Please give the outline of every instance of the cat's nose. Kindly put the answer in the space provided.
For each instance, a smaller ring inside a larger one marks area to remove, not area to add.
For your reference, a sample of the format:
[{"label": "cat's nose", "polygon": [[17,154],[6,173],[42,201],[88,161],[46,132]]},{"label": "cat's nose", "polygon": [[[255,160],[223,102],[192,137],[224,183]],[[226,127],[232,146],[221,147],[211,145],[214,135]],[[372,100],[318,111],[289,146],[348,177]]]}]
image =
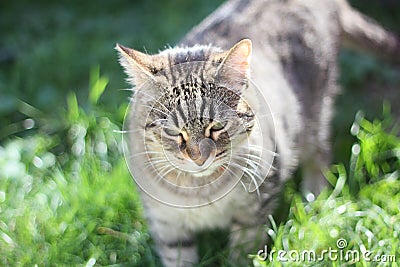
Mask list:
[{"label": "cat's nose", "polygon": [[187,153],[191,160],[197,164],[198,166],[202,166],[207,159],[205,156],[203,156],[200,150],[200,148],[198,144],[189,144],[187,148]]},{"label": "cat's nose", "polygon": [[194,160],[192,158],[193,162],[194,162],[199,166],[201,166],[205,163],[208,158],[209,157],[205,158],[207,157],[199,157],[198,159]]},{"label": "cat's nose", "polygon": [[211,153],[215,147],[215,146],[214,142],[210,139],[206,138],[202,140],[197,144],[189,144],[187,151],[189,156],[191,160],[199,166],[203,166],[206,161],[207,161],[211,154]]},{"label": "cat's nose", "polygon": [[199,166],[202,166],[208,158],[209,157],[201,154],[200,155],[200,151],[197,147],[197,149],[193,149],[193,148],[188,150],[188,154],[191,160]]}]

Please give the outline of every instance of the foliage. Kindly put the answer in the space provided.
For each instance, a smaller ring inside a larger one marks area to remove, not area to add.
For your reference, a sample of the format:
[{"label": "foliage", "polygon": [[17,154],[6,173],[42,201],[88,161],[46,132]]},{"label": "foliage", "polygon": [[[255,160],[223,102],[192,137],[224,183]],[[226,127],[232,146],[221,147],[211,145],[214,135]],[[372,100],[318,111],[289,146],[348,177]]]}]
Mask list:
[{"label": "foliage", "polygon": [[[359,112],[351,131],[357,136],[357,142],[353,145],[350,168],[347,172],[343,165],[333,166],[327,177],[334,189],[324,191],[314,202],[304,203],[299,195],[294,197],[290,210],[288,220],[277,228],[276,224],[267,232],[273,241],[271,251],[277,251],[282,250],[288,253],[284,258],[289,266],[343,266],[347,265],[362,266],[398,266],[391,262],[374,260],[375,256],[379,255],[384,259],[398,262],[400,255],[399,247],[400,219],[400,182],[399,175],[400,153],[398,153],[400,146],[399,128],[390,115],[388,106],[384,106],[384,120],[367,121]],[[254,266],[282,266],[276,252],[271,259],[261,260],[253,255]],[[306,257],[302,260],[301,253],[310,250],[316,252],[317,257],[310,260]],[[331,258],[326,254],[324,260],[320,259],[322,251],[331,249],[338,252]],[[371,252],[364,258],[362,253],[367,251]],[[353,253],[358,253],[360,259],[353,257]]]},{"label": "foliage", "polygon": [[[154,258],[146,263],[144,255],[150,253],[150,248],[147,244],[149,238],[142,217],[141,207],[134,186],[122,157],[119,127],[110,121],[104,113],[93,108],[86,111],[79,107],[75,96],[72,92],[68,98],[68,109],[57,115],[57,119],[63,127],[49,133],[44,125],[35,135],[23,138],[16,138],[5,143],[0,149],[0,248],[0,264],[6,266],[36,265],[40,266],[61,265],[110,265],[115,263],[131,265],[140,262],[145,262],[147,266],[152,266]],[[92,71],[92,85],[89,95],[91,104],[95,104],[106,84],[106,78],[98,77],[98,69]]]}]

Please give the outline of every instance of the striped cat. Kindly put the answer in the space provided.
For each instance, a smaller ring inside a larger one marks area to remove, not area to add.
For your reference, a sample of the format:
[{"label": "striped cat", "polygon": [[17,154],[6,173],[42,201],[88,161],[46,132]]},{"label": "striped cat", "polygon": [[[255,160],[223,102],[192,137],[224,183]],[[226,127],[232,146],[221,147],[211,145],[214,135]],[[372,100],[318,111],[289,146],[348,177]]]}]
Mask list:
[{"label": "striped cat", "polygon": [[373,52],[390,59],[399,60],[400,46],[397,38],[351,8],[345,1],[319,0],[266,0],[262,1],[232,0],[227,2],[186,35],[179,46],[167,49],[155,55],[148,55],[118,44],[116,48],[120,55],[120,62],[127,74],[129,83],[135,86],[126,125],[128,147],[126,153],[130,170],[141,190],[141,195],[152,236],[165,266],[193,266],[198,260],[194,234],[205,229],[231,228],[230,245],[234,254],[241,255],[241,250],[255,254],[257,246],[262,244],[262,226],[274,208],[282,185],[299,165],[302,169],[304,192],[312,196],[319,193],[326,184],[321,171],[328,166],[330,157],[329,138],[329,124],[332,116],[334,96],[338,93],[337,78],[337,56],[342,42]]}]

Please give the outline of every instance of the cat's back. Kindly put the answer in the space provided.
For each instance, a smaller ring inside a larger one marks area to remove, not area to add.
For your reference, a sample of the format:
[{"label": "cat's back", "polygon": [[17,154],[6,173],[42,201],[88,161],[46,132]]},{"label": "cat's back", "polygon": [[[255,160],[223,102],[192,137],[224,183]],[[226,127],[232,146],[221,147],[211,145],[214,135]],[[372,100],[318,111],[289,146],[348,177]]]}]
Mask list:
[{"label": "cat's back", "polygon": [[[307,38],[319,37],[320,38],[328,38],[337,32],[339,27],[339,20],[338,16],[339,8],[336,1],[328,0],[256,0],[230,0],[225,3],[189,32],[182,41],[183,44],[192,45],[200,43],[211,43],[226,49],[228,48],[239,39],[250,38],[256,46],[258,44],[268,44],[273,46],[282,42],[290,42],[300,36]],[[319,42],[324,41],[319,38]],[[318,41],[314,39],[309,41]]]},{"label": "cat's back", "polygon": [[[253,57],[252,77],[260,86],[266,83],[265,77],[273,73],[281,75],[285,82],[289,83],[292,91],[296,93],[298,98],[304,105],[306,110],[310,102],[315,102],[321,95],[317,93],[328,78],[327,71],[332,72],[332,80],[336,74],[337,56],[340,47],[341,39],[340,12],[338,1],[332,0],[230,0],[225,3],[189,32],[181,42],[186,45],[209,44],[218,46],[224,49],[228,48],[241,39],[248,38],[253,42]],[[327,87],[334,94],[338,89]],[[306,114],[314,111],[304,110]]]}]

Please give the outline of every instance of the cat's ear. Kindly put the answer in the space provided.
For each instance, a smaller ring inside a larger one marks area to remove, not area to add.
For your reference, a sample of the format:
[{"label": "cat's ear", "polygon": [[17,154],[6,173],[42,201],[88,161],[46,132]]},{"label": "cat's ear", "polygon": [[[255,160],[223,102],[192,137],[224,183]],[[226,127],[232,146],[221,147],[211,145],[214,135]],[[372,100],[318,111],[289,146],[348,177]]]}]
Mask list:
[{"label": "cat's ear", "polygon": [[149,55],[143,53],[127,47],[125,47],[117,43],[115,48],[119,53],[120,58],[119,61],[121,65],[124,69],[129,78],[128,79],[129,82],[137,87],[141,85],[149,80],[155,80],[154,76],[151,72],[154,70],[153,63],[153,56]]},{"label": "cat's ear", "polygon": [[230,49],[226,52],[224,52],[224,57],[219,67],[218,66],[217,74],[220,78],[228,81],[243,80],[250,78],[250,63],[252,51],[252,43],[250,39],[243,39],[237,43]]}]

